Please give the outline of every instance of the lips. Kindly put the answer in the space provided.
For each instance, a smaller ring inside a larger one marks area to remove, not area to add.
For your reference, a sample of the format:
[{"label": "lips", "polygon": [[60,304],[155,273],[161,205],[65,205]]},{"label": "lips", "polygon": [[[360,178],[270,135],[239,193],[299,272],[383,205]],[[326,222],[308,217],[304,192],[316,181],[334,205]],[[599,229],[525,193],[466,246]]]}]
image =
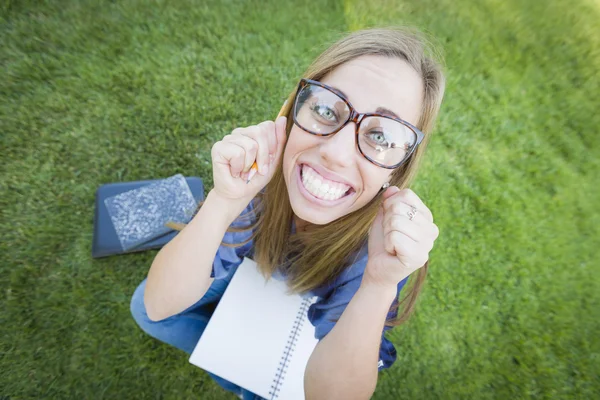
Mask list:
[{"label": "lips", "polygon": [[349,186],[354,189],[354,185],[342,177],[334,173],[328,171],[319,165],[317,164],[300,163],[300,167],[307,166],[316,172],[320,176],[322,180],[328,180],[333,182],[336,184],[341,184]]},{"label": "lips", "polygon": [[301,194],[310,202],[317,205],[324,207],[332,207],[344,202],[352,197],[356,192],[352,187],[341,197],[335,200],[327,200],[321,199],[309,192],[302,181],[302,164],[296,164],[296,178],[297,184]]}]

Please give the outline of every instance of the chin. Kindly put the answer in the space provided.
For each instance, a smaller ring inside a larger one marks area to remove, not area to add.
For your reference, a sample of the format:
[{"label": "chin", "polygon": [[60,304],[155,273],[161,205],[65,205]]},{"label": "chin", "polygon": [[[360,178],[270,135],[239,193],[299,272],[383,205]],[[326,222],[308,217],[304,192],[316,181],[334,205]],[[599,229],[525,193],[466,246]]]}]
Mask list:
[{"label": "chin", "polygon": [[346,214],[338,215],[333,215],[329,212],[314,212],[313,210],[309,210],[301,204],[297,204],[298,202],[291,200],[291,206],[294,213],[297,217],[311,224],[320,225],[325,225],[341,217]]}]

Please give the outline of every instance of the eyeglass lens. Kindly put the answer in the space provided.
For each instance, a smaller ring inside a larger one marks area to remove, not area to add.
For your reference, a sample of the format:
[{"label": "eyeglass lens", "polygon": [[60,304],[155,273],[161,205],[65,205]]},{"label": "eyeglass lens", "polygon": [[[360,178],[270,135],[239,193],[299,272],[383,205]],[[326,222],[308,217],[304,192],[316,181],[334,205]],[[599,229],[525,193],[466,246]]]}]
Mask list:
[{"label": "eyeglass lens", "polygon": [[[403,161],[417,141],[417,134],[407,126],[397,121],[385,117],[368,116],[361,120],[358,136],[358,144],[361,151],[369,158],[385,166],[393,166]],[[350,110],[346,102],[333,92],[320,86],[309,84],[302,88],[297,97],[294,111],[296,120],[302,129],[315,134],[328,134],[340,128],[349,118]]]}]

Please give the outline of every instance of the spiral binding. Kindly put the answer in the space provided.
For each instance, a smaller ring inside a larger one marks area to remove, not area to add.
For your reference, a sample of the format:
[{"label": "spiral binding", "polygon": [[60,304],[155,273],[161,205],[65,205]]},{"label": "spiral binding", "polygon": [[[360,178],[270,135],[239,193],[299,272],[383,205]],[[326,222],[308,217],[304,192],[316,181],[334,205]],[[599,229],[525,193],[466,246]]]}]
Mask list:
[{"label": "spiral binding", "polygon": [[281,390],[280,388],[283,384],[289,363],[294,350],[295,350],[297,339],[302,329],[304,322],[304,317],[307,313],[309,306],[317,299],[315,297],[311,298],[307,298],[303,300],[295,318],[293,327],[288,338],[284,351],[280,359],[279,366],[269,390],[270,400],[277,399]]}]

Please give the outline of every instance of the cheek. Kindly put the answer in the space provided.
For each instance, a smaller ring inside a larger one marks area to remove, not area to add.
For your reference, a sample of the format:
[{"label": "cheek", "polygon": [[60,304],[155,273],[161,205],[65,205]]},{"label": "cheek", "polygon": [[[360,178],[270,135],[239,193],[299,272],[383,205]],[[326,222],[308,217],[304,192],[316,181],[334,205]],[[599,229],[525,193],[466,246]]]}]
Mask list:
[{"label": "cheek", "polygon": [[363,160],[367,163],[361,163],[359,167],[363,183],[364,192],[368,197],[367,201],[369,201],[374,195],[378,193],[384,183],[389,181],[391,175],[391,171],[386,169],[381,168],[374,165],[366,160]]},{"label": "cheek", "polygon": [[315,146],[314,141],[311,134],[307,134],[294,125],[291,130],[285,146],[283,157],[283,164],[284,168],[292,167],[291,163],[292,164],[296,158],[299,153],[308,149]]}]

